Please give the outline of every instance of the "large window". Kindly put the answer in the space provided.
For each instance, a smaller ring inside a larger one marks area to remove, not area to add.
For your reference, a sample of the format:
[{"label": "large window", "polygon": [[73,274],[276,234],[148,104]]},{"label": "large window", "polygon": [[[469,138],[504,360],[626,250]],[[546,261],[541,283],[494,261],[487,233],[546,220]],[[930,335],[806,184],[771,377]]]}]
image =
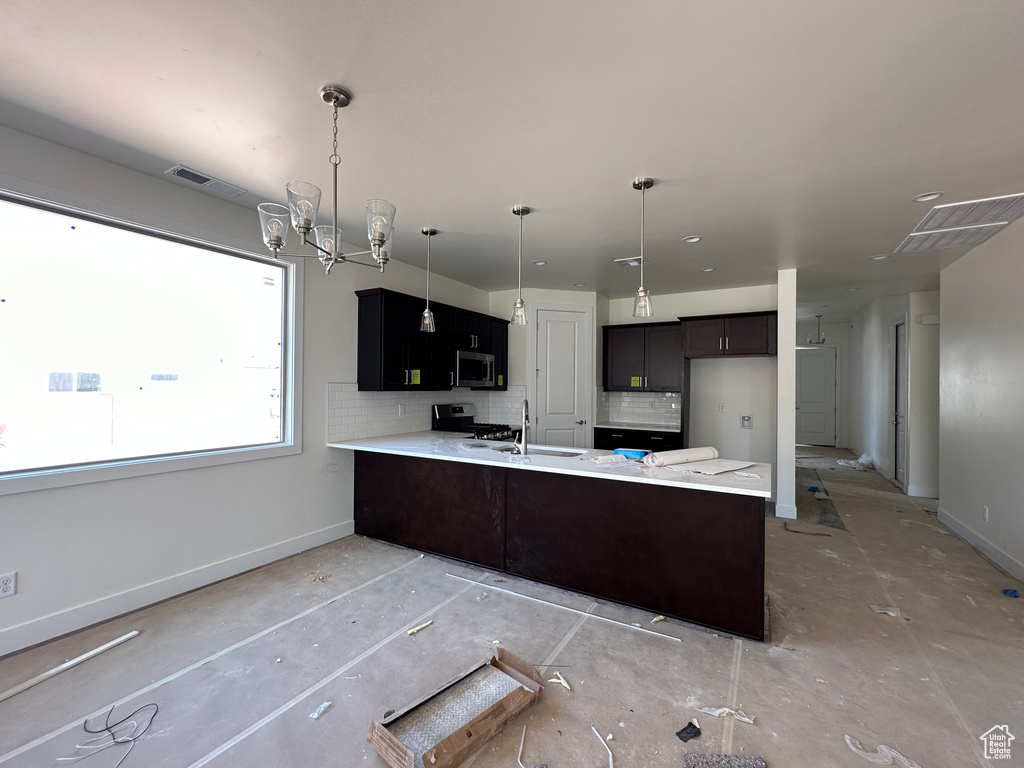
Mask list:
[{"label": "large window", "polygon": [[59,473],[90,467],[290,444],[290,334],[292,313],[290,265],[56,209],[0,198],[0,421],[0,481],[28,474]]}]

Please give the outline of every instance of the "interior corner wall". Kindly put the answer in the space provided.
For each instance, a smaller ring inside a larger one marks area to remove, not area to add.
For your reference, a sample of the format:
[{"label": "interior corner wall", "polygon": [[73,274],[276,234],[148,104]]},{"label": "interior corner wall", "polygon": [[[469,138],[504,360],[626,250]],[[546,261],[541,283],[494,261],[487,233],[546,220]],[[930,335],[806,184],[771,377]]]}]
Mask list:
[{"label": "interior corner wall", "polygon": [[849,383],[850,449],[859,455],[867,454],[883,476],[891,476],[888,453],[889,401],[889,323],[909,312],[909,301],[906,295],[877,298],[853,319],[850,325]]},{"label": "interior corner wall", "polygon": [[1024,422],[1024,330],[1019,307],[1024,290],[1024,225],[1017,222],[956,261],[941,272],[939,381],[940,519],[1018,579],[1024,582],[1024,474],[1015,468],[1021,445],[1021,426]]},{"label": "interior corner wall", "polygon": [[[18,594],[4,600],[0,617],[0,656],[352,533],[351,453],[326,447],[326,384],[356,379],[356,288],[380,285],[410,293],[422,292],[425,272],[393,260],[384,275],[353,265],[336,267],[328,278],[318,268],[304,270],[302,454],[10,495],[0,505],[0,565],[18,573]],[[0,128],[1,188],[264,255],[256,212],[165,180],[153,178],[6,128]],[[439,278],[431,280],[432,297],[486,312],[488,293]]]},{"label": "interior corner wall", "polygon": [[940,297],[938,291],[909,293],[908,298],[908,365],[909,385],[907,495],[936,498],[939,492],[939,325],[923,323],[925,316],[940,314]]}]

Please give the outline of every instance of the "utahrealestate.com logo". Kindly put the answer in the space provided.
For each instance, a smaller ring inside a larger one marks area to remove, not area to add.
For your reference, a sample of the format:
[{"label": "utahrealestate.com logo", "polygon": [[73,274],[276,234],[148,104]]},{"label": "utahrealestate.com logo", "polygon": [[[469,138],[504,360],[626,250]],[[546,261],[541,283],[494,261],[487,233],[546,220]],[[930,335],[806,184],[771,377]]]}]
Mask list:
[{"label": "utahrealestate.com logo", "polygon": [[984,744],[984,759],[1003,760],[1007,760],[1011,758],[1011,743],[1015,738],[1009,731],[1007,725],[994,726],[980,737]]}]

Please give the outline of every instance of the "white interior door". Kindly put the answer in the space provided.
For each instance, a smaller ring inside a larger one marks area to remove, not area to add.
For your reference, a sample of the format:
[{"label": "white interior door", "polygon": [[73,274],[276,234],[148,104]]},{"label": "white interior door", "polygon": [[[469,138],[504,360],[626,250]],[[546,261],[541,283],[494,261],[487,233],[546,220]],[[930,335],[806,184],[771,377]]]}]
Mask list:
[{"label": "white interior door", "polygon": [[589,430],[587,426],[590,413],[589,393],[592,386],[590,319],[587,311],[537,309],[536,415],[531,411],[531,440],[539,444],[561,446],[586,447]]},{"label": "white interior door", "polygon": [[906,323],[901,323],[896,326],[895,370],[894,423],[894,479],[901,488],[905,488],[906,470],[908,390],[907,344]]},{"label": "white interior door", "polygon": [[836,446],[836,350],[832,347],[822,347],[814,349],[797,349],[796,382],[797,386],[796,401],[796,439],[797,443],[827,446]]}]

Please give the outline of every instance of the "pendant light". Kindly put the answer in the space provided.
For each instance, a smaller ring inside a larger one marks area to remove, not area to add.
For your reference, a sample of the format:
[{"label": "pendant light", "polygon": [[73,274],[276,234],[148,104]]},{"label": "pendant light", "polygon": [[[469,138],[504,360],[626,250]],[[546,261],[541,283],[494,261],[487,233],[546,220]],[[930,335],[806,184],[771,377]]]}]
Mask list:
[{"label": "pendant light", "polygon": [[426,307],[423,312],[421,317],[420,332],[434,333],[436,330],[433,313],[430,309],[429,304],[430,261],[430,240],[438,231],[432,228],[422,228],[421,233],[427,237],[426,289]]},{"label": "pendant light", "polygon": [[636,294],[633,312],[633,317],[653,317],[653,310],[651,298],[647,289],[644,285],[644,251],[645,229],[645,191],[654,185],[653,179],[646,177],[639,177],[634,180],[632,185],[634,189],[641,191],[642,209],[640,251],[640,284]]},{"label": "pendant light", "polygon": [[809,337],[806,344],[813,345],[824,345],[826,342],[825,337],[821,330],[821,319],[823,315],[816,315],[817,321],[817,333],[813,340]]},{"label": "pendant light", "polygon": [[518,278],[518,297],[514,303],[514,307],[510,321],[512,325],[524,326],[528,324],[528,319],[524,301],[522,297],[522,267],[523,217],[531,212],[531,208],[524,206],[515,206],[512,210],[513,214],[519,217],[520,230],[519,235]]},{"label": "pendant light", "polygon": [[[333,212],[332,225],[315,226],[321,198],[320,188],[305,182],[289,182],[286,186],[288,206],[271,203],[259,204],[258,211],[265,244],[273,253],[275,259],[284,256],[291,258],[318,258],[328,275],[335,264],[350,263],[371,267],[383,272],[388,261],[392,243],[395,206],[384,200],[372,199],[365,202],[370,249],[346,254],[338,249],[340,230],[338,226],[338,176],[341,159],[338,153],[338,111],[350,104],[352,97],[348,91],[338,86],[325,86],[320,93],[322,100],[333,107],[333,151],[329,159],[332,168]],[[301,238],[303,244],[315,249],[317,254],[286,254],[281,252],[287,238],[289,223]],[[362,262],[351,257],[372,255],[372,262]],[[310,232],[314,233],[316,243],[309,240]]]}]

